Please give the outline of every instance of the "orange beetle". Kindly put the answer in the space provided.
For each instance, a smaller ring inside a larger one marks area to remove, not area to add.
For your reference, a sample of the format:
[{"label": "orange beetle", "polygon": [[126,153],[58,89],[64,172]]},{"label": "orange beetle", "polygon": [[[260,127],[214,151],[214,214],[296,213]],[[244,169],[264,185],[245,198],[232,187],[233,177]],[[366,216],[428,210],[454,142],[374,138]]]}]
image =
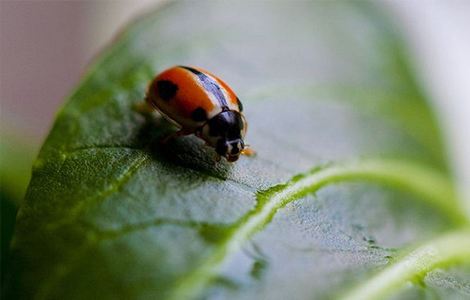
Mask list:
[{"label": "orange beetle", "polygon": [[242,104],[230,87],[224,81],[207,71],[200,68],[181,66],[176,66],[162,72],[156,76],[149,86],[146,97],[146,102],[176,124],[182,128],[172,136],[194,134],[205,141],[207,145],[213,147],[219,156],[223,156],[230,162],[236,161],[241,154],[250,155],[254,153],[251,149],[246,148],[244,141],[247,129],[247,122],[242,112],[243,108]]}]

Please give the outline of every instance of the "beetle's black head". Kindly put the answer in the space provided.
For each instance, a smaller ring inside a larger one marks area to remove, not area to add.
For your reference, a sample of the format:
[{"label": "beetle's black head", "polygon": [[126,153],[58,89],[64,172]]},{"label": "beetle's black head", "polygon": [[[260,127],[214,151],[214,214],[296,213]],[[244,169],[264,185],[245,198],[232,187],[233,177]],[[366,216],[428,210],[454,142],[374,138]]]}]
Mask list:
[{"label": "beetle's black head", "polygon": [[222,138],[218,140],[216,147],[216,152],[220,155],[226,157],[226,158],[229,162],[233,162],[237,160],[238,160],[242,150],[244,149],[244,143],[242,139],[228,140]]},{"label": "beetle's black head", "polygon": [[207,129],[204,133],[204,139],[214,146],[217,153],[222,156],[226,157],[227,161],[233,162],[237,160],[241,152],[244,148],[244,126],[245,128],[244,120],[239,112],[226,110],[211,118],[207,123]]}]

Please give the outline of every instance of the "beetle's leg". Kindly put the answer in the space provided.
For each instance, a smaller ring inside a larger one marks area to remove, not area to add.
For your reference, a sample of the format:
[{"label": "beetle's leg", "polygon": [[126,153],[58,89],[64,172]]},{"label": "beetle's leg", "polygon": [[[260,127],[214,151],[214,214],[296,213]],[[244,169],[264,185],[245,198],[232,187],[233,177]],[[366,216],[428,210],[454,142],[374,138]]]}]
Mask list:
[{"label": "beetle's leg", "polygon": [[194,132],[195,136],[199,138],[204,141],[205,146],[211,147],[211,144],[206,140],[202,137],[202,127],[197,128]]},{"label": "beetle's leg", "polygon": [[[202,139],[202,127],[197,128],[194,132],[195,136],[197,136],[197,137]],[[206,143],[207,146],[207,141],[205,141]]]},{"label": "beetle's leg", "polygon": [[161,145],[162,144],[165,144],[169,142],[171,140],[178,137],[188,135],[193,133],[184,128],[183,128],[178,131],[172,133],[166,136],[160,140]]}]

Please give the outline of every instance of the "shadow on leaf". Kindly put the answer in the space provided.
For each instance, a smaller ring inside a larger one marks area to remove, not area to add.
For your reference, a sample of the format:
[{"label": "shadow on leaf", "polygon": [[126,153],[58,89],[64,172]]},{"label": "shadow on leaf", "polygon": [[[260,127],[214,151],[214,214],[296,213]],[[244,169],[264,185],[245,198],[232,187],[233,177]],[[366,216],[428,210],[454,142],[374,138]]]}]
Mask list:
[{"label": "shadow on leaf", "polygon": [[202,140],[193,135],[178,137],[170,140],[166,143],[162,143],[161,140],[176,130],[174,125],[160,117],[158,118],[148,118],[137,134],[137,140],[142,142],[141,147],[147,150],[153,159],[160,161],[187,168],[224,180],[226,180],[233,166],[223,158],[217,162],[215,150],[210,147],[206,146]]}]

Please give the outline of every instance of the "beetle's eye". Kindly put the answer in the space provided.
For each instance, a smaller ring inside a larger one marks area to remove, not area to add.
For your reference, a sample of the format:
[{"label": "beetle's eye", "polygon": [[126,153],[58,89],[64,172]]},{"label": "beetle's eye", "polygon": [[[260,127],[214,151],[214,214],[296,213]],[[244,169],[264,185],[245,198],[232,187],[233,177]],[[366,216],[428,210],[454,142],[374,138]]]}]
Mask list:
[{"label": "beetle's eye", "polygon": [[216,148],[216,152],[220,155],[225,156],[227,152],[228,148],[228,144],[226,140],[224,139],[220,139],[217,141]]}]

